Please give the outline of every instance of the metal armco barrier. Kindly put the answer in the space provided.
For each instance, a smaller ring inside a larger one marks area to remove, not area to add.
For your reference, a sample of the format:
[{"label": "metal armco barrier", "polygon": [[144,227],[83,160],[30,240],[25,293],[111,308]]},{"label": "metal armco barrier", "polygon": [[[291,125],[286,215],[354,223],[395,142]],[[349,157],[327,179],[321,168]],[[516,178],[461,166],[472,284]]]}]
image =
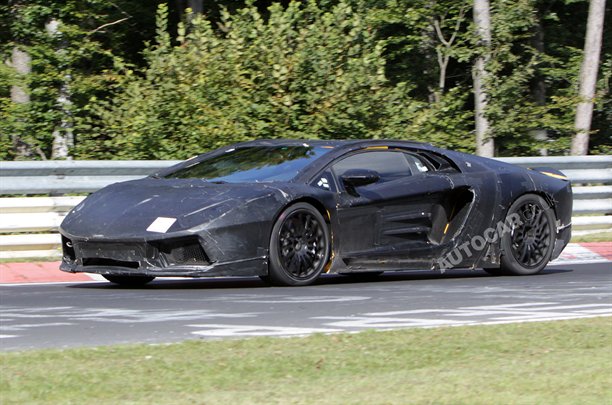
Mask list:
[{"label": "metal armco barrier", "polygon": [[[140,178],[180,162],[176,161],[4,161],[0,163],[0,194],[6,197],[0,198],[0,258],[39,257],[60,257],[60,239],[57,230],[63,218],[85,196],[62,196],[66,194],[89,193],[112,183]],[[575,234],[612,229],[612,161],[612,156],[557,156],[553,157],[527,157],[497,158],[502,161],[525,167],[548,167],[560,170],[569,177],[574,186],[573,226]],[[30,195],[48,195],[40,197]]]},{"label": "metal armco barrier", "polygon": [[90,193],[110,184],[122,181],[126,181],[144,177],[181,161],[165,161],[9,161],[0,162],[0,194],[51,194]]}]

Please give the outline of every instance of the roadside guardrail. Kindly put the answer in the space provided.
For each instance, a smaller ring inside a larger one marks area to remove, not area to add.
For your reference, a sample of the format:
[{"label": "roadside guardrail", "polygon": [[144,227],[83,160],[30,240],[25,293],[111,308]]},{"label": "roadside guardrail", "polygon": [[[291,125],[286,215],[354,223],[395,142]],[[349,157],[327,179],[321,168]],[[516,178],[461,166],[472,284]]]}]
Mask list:
[{"label": "roadside guardrail", "polygon": [[[140,178],[181,161],[0,161],[0,206],[0,259],[17,258],[60,257],[60,238],[57,230],[65,215],[88,194],[112,183]],[[497,158],[502,161],[525,167],[551,167],[562,171],[572,181],[574,197],[572,225],[575,234],[612,230],[612,156],[597,156],[580,156],[523,157]],[[84,194],[80,196],[66,196],[66,194]]]}]

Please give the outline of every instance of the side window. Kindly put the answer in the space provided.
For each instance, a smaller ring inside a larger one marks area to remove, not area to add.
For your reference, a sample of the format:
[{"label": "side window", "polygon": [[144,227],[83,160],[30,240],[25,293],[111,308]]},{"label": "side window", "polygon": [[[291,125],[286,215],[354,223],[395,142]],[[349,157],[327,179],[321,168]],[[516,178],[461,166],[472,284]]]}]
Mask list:
[{"label": "side window", "polygon": [[430,152],[420,151],[413,154],[419,156],[417,157],[428,163],[428,166],[433,170],[439,172],[453,173],[460,172],[459,168],[456,165],[452,160],[437,154]]},{"label": "side window", "polygon": [[414,173],[424,173],[430,171],[430,167],[426,160],[422,157],[411,153],[406,153],[406,157],[413,172]]},{"label": "side window", "polygon": [[413,171],[405,153],[393,151],[376,151],[374,152],[364,152],[355,154],[343,159],[331,166],[338,179],[349,170],[354,169],[367,169],[376,171],[380,176],[380,181],[389,181],[411,175]]},{"label": "side window", "polygon": [[325,190],[333,192],[337,192],[337,188],[333,177],[331,171],[327,169],[319,175],[312,181],[311,185]]}]

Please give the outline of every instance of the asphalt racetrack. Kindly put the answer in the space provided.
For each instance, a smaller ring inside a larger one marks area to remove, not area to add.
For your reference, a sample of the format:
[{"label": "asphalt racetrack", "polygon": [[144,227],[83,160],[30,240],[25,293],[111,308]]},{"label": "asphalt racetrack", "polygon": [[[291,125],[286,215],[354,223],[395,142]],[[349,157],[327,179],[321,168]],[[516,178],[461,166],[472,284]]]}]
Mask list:
[{"label": "asphalt racetrack", "polygon": [[481,271],[449,271],[445,274],[431,271],[390,273],[371,279],[357,279],[345,276],[325,276],[314,286],[294,288],[267,286],[258,279],[239,279],[157,280],[145,287],[137,289],[121,288],[107,282],[84,282],[0,286],[0,349],[4,351],[136,343],[160,344],[195,339],[240,338],[254,336],[297,336],[320,332],[325,333],[361,331],[367,329],[388,329],[537,321],[612,315],[612,261],[603,263],[550,265],[540,275],[519,277],[492,277]]}]

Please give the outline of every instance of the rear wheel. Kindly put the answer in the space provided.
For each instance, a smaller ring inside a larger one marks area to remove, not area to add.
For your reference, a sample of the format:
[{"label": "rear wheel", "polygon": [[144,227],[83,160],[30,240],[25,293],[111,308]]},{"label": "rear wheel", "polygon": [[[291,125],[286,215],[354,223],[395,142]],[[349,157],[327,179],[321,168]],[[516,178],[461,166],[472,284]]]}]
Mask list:
[{"label": "rear wheel", "polygon": [[501,246],[502,252],[500,269],[503,273],[513,275],[529,275],[538,273],[548,264],[553,251],[555,239],[555,215],[544,199],[537,195],[529,194],[517,199],[510,207],[506,219],[510,220],[513,216],[518,221],[512,221],[511,231],[504,234],[501,239]]},{"label": "rear wheel", "polygon": [[148,276],[132,276],[110,275],[104,275],[102,276],[111,282],[122,286],[133,287],[142,286],[152,281],[156,277]]},{"label": "rear wheel", "polygon": [[299,286],[312,284],[319,276],[327,264],[330,254],[330,235],[328,227],[323,217],[312,205],[305,203],[298,203],[289,207],[281,213],[273,228],[270,243],[269,279],[271,283],[276,285]]}]

